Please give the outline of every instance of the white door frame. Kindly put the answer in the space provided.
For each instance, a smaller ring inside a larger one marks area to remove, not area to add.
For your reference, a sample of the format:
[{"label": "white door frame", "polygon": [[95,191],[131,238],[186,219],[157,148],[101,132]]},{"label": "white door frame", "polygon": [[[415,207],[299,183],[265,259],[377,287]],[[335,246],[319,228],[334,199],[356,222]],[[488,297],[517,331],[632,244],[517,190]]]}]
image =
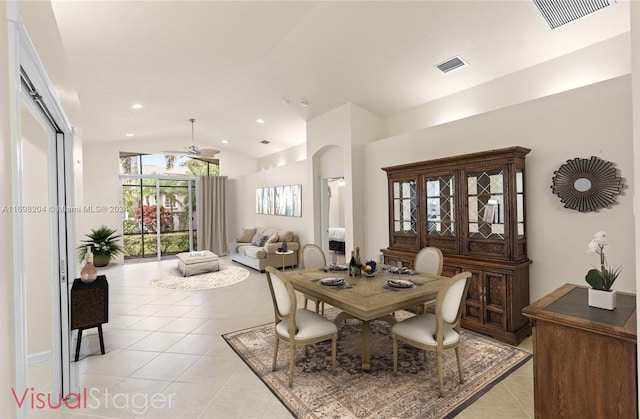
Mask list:
[{"label": "white door frame", "polygon": [[321,246],[324,253],[327,257],[330,253],[329,246],[328,234],[329,224],[329,206],[330,202],[329,195],[328,181],[334,177],[321,176],[320,183],[320,192],[321,214]]},{"label": "white door frame", "polygon": [[[9,35],[10,126],[11,150],[12,208],[21,208],[23,201],[21,186],[23,177],[22,157],[21,108],[23,104],[34,105],[22,86],[21,73],[26,74],[39,94],[38,100],[45,104],[58,131],[51,136],[50,153],[51,164],[50,181],[50,214],[53,226],[51,271],[52,293],[52,371],[54,375],[53,390],[67,396],[72,392],[77,392],[78,384],[77,371],[70,361],[71,334],[69,324],[69,295],[68,272],[76,272],[75,259],[75,219],[73,214],[59,209],[73,207],[73,129],[21,20],[18,0],[11,0],[6,3],[8,19]],[[12,211],[12,242],[12,283],[14,307],[14,348],[15,378],[14,387],[17,391],[27,388],[26,309],[25,278],[21,268],[24,264],[24,252],[20,244],[23,236],[23,218],[20,211]],[[26,416],[26,407],[20,410],[16,404],[14,417],[21,418]]]}]

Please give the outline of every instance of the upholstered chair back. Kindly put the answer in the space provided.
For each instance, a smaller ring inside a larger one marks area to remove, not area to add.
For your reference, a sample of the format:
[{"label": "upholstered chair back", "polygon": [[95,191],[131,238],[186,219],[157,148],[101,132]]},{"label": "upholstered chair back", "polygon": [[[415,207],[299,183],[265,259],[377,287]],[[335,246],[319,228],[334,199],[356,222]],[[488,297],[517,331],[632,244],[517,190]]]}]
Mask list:
[{"label": "upholstered chair back", "polygon": [[435,247],[425,247],[419,251],[415,258],[414,265],[414,270],[421,273],[440,275],[442,271],[443,261],[443,256],[441,250]]},{"label": "upholstered chair back", "polygon": [[468,285],[467,285],[470,275],[467,271],[468,276],[460,274],[453,278],[451,284],[444,294],[442,304],[441,313],[443,321],[447,324],[453,325],[457,325],[460,320],[462,309],[462,303],[465,297],[466,292],[468,289]]},{"label": "upholstered chair back", "polygon": [[318,246],[314,244],[306,244],[302,249],[301,265],[302,269],[306,269],[323,268],[326,266],[326,258],[324,253],[322,249]]},{"label": "upholstered chair back", "polygon": [[285,279],[281,278],[276,270],[270,267],[266,267],[272,269],[267,269],[266,274],[268,280],[272,295],[274,306],[278,314],[281,318],[288,317],[295,306],[295,294],[290,284]]}]

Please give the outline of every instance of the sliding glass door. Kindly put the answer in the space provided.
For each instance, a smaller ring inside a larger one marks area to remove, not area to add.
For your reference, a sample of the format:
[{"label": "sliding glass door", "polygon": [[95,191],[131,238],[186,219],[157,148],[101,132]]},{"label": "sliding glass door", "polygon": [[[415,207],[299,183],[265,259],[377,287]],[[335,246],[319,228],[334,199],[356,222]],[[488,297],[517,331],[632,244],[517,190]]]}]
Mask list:
[{"label": "sliding glass door", "polygon": [[121,175],[122,195],[122,202],[125,210],[123,218],[124,253],[125,259],[155,257],[159,260],[164,255],[168,255],[195,250],[197,246],[195,219],[197,178],[185,176],[142,175]]}]

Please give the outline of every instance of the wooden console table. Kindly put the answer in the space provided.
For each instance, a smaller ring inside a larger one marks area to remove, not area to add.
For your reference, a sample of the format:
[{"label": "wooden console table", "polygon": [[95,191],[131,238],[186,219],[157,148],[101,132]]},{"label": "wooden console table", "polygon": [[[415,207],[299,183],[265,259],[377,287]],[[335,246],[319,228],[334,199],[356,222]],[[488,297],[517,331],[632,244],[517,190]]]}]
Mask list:
[{"label": "wooden console table", "polygon": [[617,309],[610,311],[588,306],[587,287],[567,284],[523,309],[524,316],[530,318],[533,328],[534,380],[535,417],[540,419],[555,418],[637,418],[638,395],[637,390],[637,355],[636,296],[632,294],[617,292]]},{"label": "wooden console table", "polygon": [[97,327],[98,329],[101,353],[105,354],[102,326],[103,323],[108,323],[108,283],[105,275],[98,275],[96,280],[91,283],[83,283],[78,277],[74,280],[71,291],[71,330],[78,330],[75,358],[76,363],[78,361],[83,331],[90,328]]}]

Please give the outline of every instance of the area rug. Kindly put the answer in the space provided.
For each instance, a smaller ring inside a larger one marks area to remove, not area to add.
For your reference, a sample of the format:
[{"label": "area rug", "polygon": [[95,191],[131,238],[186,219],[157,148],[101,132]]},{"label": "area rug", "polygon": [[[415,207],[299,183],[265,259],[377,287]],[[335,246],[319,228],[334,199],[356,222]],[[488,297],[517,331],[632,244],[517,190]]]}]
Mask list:
[{"label": "area rug", "polygon": [[[389,325],[385,322],[372,322],[371,327],[371,373],[361,372],[361,322],[349,320],[340,326],[337,352],[338,362],[335,375],[331,375],[331,349],[329,341],[308,346],[308,353],[299,347],[296,353],[293,388],[288,388],[288,344],[281,343],[278,355],[278,367],[275,372],[271,371],[274,340],[274,328],[272,323],[226,334],[222,336],[242,359],[297,418],[452,418],[496,384],[531,358],[531,353],[466,330],[462,332],[461,350],[465,383],[459,384],[455,351],[446,351],[444,355],[444,397],[439,397],[435,354],[429,353],[425,359],[424,352],[403,344],[399,344],[398,376],[393,376],[392,342]],[[403,311],[394,313],[399,320],[412,314]],[[338,313],[332,308],[325,313],[331,319]]]},{"label": "area rug", "polygon": [[249,271],[243,268],[234,266],[220,266],[220,271],[185,277],[177,269],[167,272],[162,276],[151,280],[150,283],[153,287],[174,290],[200,290],[209,289],[227,286],[235,284],[244,280],[249,276]]}]

